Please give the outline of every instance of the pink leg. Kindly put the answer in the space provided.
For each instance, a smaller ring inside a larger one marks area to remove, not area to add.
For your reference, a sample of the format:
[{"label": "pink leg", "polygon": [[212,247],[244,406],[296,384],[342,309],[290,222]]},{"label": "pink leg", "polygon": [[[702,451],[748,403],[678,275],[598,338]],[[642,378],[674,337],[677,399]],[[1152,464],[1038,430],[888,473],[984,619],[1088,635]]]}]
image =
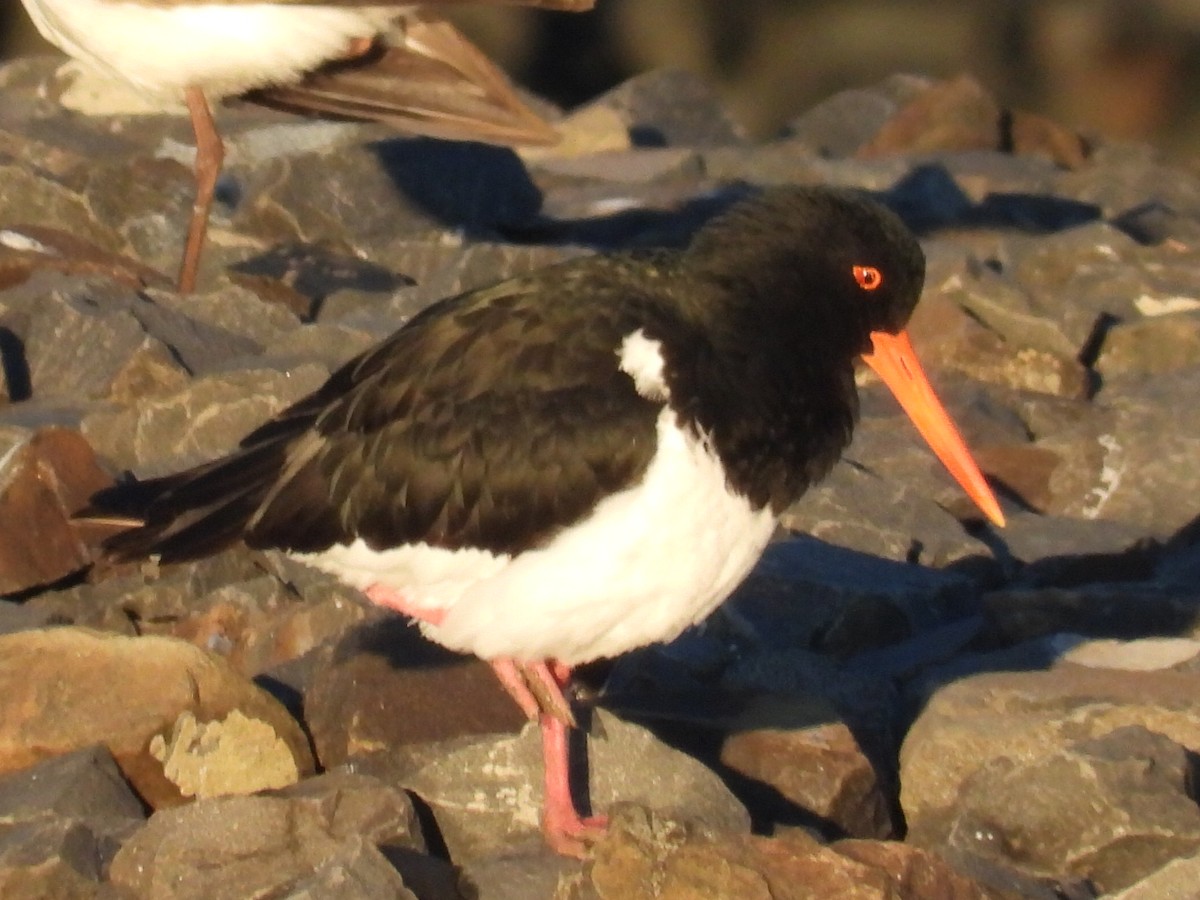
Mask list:
[{"label": "pink leg", "polygon": [[208,223],[216,182],[220,173],[224,157],[224,147],[203,91],[197,87],[188,87],[185,91],[185,100],[190,116],[196,141],[196,155],[194,171],[196,190],[178,282],[179,293],[190,293],[194,288]]},{"label": "pink leg", "polygon": [[541,712],[541,707],[536,697],[530,689],[527,681],[513,659],[506,657],[490,661],[490,665],[504,689],[531,721],[537,721]]},{"label": "pink leg", "polygon": [[589,842],[602,836],[608,825],[607,816],[581,817],[575,807],[570,788],[568,726],[556,717],[543,712],[539,721],[542,737],[544,764],[544,801],[542,828],[547,843],[556,853],[577,857],[584,857]]},{"label": "pink leg", "polygon": [[[488,661],[504,689],[530,718],[538,720],[542,738],[544,769],[544,801],[542,829],[549,847],[560,854],[578,857],[585,856],[587,843],[601,836],[607,826],[607,818],[603,816],[581,817],[575,807],[570,788],[568,729],[574,726],[574,718],[562,689],[570,678],[571,668],[556,660],[520,664],[509,656]],[[372,584],[364,592],[372,602],[434,625],[441,624],[446,611],[419,607],[409,603],[399,592],[380,584]]]}]

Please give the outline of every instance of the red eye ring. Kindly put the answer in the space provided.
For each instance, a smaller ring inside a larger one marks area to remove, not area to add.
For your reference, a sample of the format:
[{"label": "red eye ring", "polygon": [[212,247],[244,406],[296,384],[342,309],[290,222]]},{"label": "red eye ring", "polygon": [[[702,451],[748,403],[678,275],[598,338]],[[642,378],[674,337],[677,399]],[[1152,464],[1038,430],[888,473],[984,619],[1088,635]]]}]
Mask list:
[{"label": "red eye ring", "polygon": [[867,291],[873,291],[879,288],[883,282],[883,276],[879,269],[873,266],[854,265],[852,271],[855,279],[858,285],[863,289]]}]

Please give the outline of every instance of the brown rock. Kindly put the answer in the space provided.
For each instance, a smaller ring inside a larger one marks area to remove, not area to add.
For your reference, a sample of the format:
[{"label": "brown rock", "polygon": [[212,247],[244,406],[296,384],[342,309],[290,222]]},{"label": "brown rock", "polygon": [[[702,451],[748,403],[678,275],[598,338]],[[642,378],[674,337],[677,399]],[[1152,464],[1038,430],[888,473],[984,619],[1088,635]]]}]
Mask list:
[{"label": "brown rock", "polygon": [[[13,771],[48,757],[98,743],[106,744],[128,779],[152,807],[178,803],[184,794],[150,749],[155,737],[170,733],[186,712],[200,723],[225,721],[235,711],[261,727],[247,738],[243,732],[241,749],[233,755],[257,753],[263,737],[272,749],[279,740],[285,744],[299,776],[313,772],[313,762],[306,738],[298,725],[274,699],[233,670],[225,662],[182,641],[152,637],[130,638],[74,627],[15,633],[0,639],[0,771]],[[243,789],[254,790],[268,785],[242,780]]]},{"label": "brown rock", "polygon": [[82,534],[70,520],[71,514],[83,506],[90,494],[112,483],[111,476],[100,468],[88,443],[74,430],[46,427],[4,452],[0,467],[0,593],[10,593],[53,582],[86,566],[92,559]]},{"label": "brown rock", "polygon": [[981,469],[995,482],[1017,496],[1033,510],[1043,511],[1052,501],[1053,493],[1050,486],[1053,473],[1061,463],[1060,457],[1051,451],[1031,444],[1005,444],[1001,445],[977,445],[972,448],[972,453]]},{"label": "brown rock", "polygon": [[1097,370],[1106,377],[1132,373],[1139,374],[1157,374],[1179,370],[1200,364],[1200,315],[1193,313],[1179,313],[1154,317],[1132,322],[1117,324],[1108,331],[1101,353],[1096,363]]},{"label": "brown rock", "polygon": [[197,646],[220,654],[240,673],[252,677],[301,656],[329,639],[336,639],[369,614],[363,604],[346,598],[349,589],[298,595],[292,586],[269,574],[201,590],[173,578],[172,591],[182,588],[181,606],[158,617],[154,614],[162,608],[140,602],[153,599],[154,590],[141,590],[122,604],[127,611],[141,621],[142,632],[181,638]]},{"label": "brown rock", "polygon": [[169,394],[149,398],[135,407],[111,410],[97,410],[84,417],[82,430],[96,450],[119,466],[145,473],[148,465],[156,466],[155,472],[172,471],[212,459],[232,449],[243,436],[282,409],[318,387],[328,376],[328,371],[320,365],[299,365],[287,373],[269,369],[245,370],[198,378]]},{"label": "brown rock", "polygon": [[856,152],[857,158],[870,159],[896,154],[983,149],[998,149],[1001,144],[1001,111],[993,97],[973,78],[963,75],[954,79],[934,83],[919,93],[882,126],[873,138]]},{"label": "brown rock", "polygon": [[525,716],[503,690],[489,666],[480,660],[452,654],[423,639],[409,620],[390,615],[363,625],[346,635],[316,668],[305,698],[305,716],[322,766],[333,767],[352,757],[406,745],[434,742],[463,736],[518,731],[526,722]]},{"label": "brown rock", "polygon": [[772,787],[786,800],[819,817],[845,835],[860,837],[889,837],[892,833],[888,804],[873,767],[846,725],[837,723],[792,730],[760,729],[733,734],[726,739],[721,750],[721,762],[742,774]]},{"label": "brown rock", "polygon": [[891,841],[842,840],[831,846],[837,853],[886,873],[891,880],[897,897],[915,900],[982,900],[993,895],[978,884],[953,870],[944,860],[929,851],[903,843]]},{"label": "brown rock", "polygon": [[0,289],[24,282],[37,270],[50,270],[72,275],[102,277],[138,289],[146,284],[164,286],[170,282],[164,275],[138,261],[103,248],[90,241],[58,228],[26,224],[5,227],[5,240],[0,243]]},{"label": "brown rock", "polygon": [[610,829],[578,877],[562,880],[554,900],[754,900],[823,900],[834,897],[855,900],[982,900],[990,895],[974,883],[959,875],[931,853],[899,844],[869,841],[845,841],[826,847],[801,831],[790,831],[774,838],[746,835],[700,834],[673,821],[634,806],[622,805],[615,813]]},{"label": "brown rock", "polygon": [[977,380],[1021,390],[1072,398],[1086,398],[1090,389],[1089,372],[1069,352],[1021,343],[1022,339],[1039,337],[1036,326],[1031,326],[1025,336],[1014,329],[1011,340],[981,322],[974,313],[966,310],[959,300],[979,305],[971,298],[982,288],[962,274],[942,280],[941,286],[928,292],[914,312],[909,328],[915,342],[920,347],[922,360],[929,367],[940,367],[963,373]]},{"label": "brown rock", "polygon": [[110,251],[120,251],[122,242],[115,232],[97,223],[89,211],[85,199],[79,194],[19,164],[15,165],[0,165],[0,221],[19,222],[27,220],[31,210],[37,210],[39,224],[67,232]]},{"label": "brown rock", "polygon": [[1088,146],[1079,134],[1046,117],[1022,110],[1012,110],[1009,117],[1009,142],[1013,153],[1037,155],[1048,158],[1065,169],[1078,169],[1087,162]]}]

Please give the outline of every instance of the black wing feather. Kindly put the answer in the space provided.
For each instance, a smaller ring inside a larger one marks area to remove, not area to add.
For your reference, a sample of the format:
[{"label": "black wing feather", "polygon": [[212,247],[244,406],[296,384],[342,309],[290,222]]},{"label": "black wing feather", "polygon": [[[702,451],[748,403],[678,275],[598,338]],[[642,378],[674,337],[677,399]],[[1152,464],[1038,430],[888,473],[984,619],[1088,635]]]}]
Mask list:
[{"label": "black wing feather", "polygon": [[[653,457],[659,404],[638,395],[630,378],[618,369],[617,351],[624,337],[645,323],[653,299],[630,295],[621,260],[597,259],[569,263],[435,304],[376,347],[342,366],[322,387],[249,434],[231,456],[130,489],[145,524],[108,540],[105,550],[119,560],[158,554],[166,561],[200,557],[244,538],[250,545],[310,553],[361,537],[375,549],[413,542],[511,552],[536,545],[583,516],[602,496],[636,481]],[[98,495],[94,507],[113,510],[118,500]],[[589,302],[574,306],[569,299],[583,289]]]}]

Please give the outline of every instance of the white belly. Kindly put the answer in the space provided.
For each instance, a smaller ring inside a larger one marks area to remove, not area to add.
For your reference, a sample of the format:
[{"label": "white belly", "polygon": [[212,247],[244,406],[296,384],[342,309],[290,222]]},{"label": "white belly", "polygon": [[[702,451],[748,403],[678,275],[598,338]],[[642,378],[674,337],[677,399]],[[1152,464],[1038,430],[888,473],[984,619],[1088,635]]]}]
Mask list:
[{"label": "white belly", "polygon": [[424,626],[426,634],[443,645],[488,659],[509,656],[524,660],[556,658],[569,665],[615,655],[646,644],[671,639],[712,612],[751,570],[772,535],[776,522],[769,509],[754,511],[746,499],[729,491],[719,462],[705,444],[676,426],[674,414],[665,408],[658,421],[658,451],[640,484],[603,500],[586,520],[558,535],[547,546],[512,557],[481,551],[455,552],[419,545],[375,554],[361,542],[298,558],[361,588],[378,581],[401,593],[413,606],[447,611],[440,627]]},{"label": "white belly", "polygon": [[147,94],[177,101],[187,85],[198,86],[215,96],[236,95],[254,88],[291,80],[329,60],[344,54],[352,38],[375,37],[400,13],[397,7],[346,7],[295,5],[200,3],[162,8],[117,0],[21,0],[42,35],[72,57],[130,83]]}]

